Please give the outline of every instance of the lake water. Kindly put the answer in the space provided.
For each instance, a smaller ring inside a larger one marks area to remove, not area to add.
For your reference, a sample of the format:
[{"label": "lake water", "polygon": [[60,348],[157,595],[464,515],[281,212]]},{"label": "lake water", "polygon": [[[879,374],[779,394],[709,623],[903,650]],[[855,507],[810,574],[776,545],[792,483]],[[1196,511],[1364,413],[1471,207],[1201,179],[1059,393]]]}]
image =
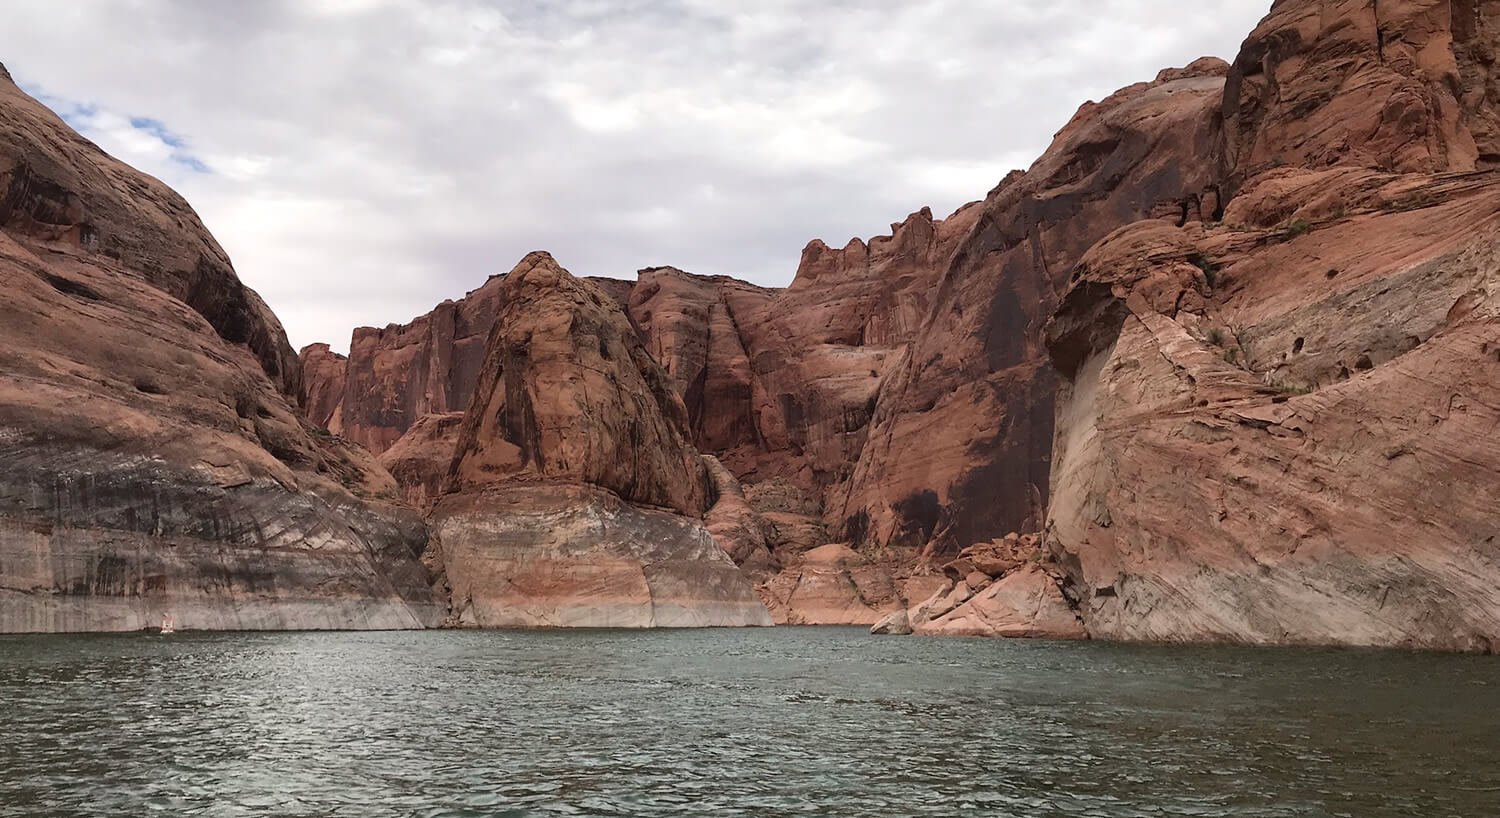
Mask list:
[{"label": "lake water", "polygon": [[0,638],[0,815],[573,816],[1354,816],[1500,816],[1500,658],[1332,650],[1146,647],[1099,644],[872,637],[855,628],[780,628],[742,631],[98,635]]}]

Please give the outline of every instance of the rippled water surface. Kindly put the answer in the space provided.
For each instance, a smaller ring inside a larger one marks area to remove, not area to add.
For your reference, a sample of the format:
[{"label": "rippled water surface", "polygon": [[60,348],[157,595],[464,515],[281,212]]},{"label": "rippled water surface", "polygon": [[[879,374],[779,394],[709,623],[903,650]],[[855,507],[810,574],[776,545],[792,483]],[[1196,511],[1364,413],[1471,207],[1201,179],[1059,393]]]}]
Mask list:
[{"label": "rippled water surface", "polygon": [[749,631],[321,634],[201,634],[0,638],[0,815],[597,816],[733,815],[810,816],[997,815],[1002,816],[1500,816],[1500,659],[1326,650],[1217,649],[871,637],[856,629],[782,629]]}]

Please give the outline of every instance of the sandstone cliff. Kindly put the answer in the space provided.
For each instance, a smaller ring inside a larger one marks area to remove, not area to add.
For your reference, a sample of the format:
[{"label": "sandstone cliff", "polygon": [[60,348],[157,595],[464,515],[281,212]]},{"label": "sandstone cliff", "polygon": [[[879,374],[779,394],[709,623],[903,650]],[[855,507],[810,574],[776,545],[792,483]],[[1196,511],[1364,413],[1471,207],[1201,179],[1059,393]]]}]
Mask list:
[{"label": "sandstone cliff", "polygon": [[499,281],[501,308],[488,339],[480,377],[459,431],[445,494],[433,510],[432,561],[443,565],[458,624],[482,626],[598,626],[605,627],[770,625],[766,611],[726,553],[717,545],[700,519],[712,500],[705,464],[687,438],[687,413],[664,371],[651,359],[617,302],[597,286],[569,275],[546,253],[533,253]]},{"label": "sandstone cliff", "polygon": [[[618,305],[661,372],[590,410],[552,399],[567,421],[548,445],[513,396],[457,421],[453,405],[422,398],[376,441],[413,502],[432,502],[444,453],[459,447],[453,485],[469,492],[493,479],[519,487],[566,474],[572,502],[598,506],[579,486],[602,485],[624,498],[695,515],[704,509],[717,542],[753,577],[777,621],[865,622],[890,614],[917,632],[1399,644],[1486,648],[1494,632],[1493,567],[1479,510],[1495,484],[1494,457],[1476,442],[1490,396],[1464,355],[1492,356],[1489,247],[1493,244],[1490,169],[1500,158],[1494,49],[1499,13],[1491,2],[1282,0],[1249,37],[1232,65],[1208,57],[1082,106],[1038,161],[943,221],[923,209],[872,241],[808,245],[793,284],[783,291],[656,267],[575,302]],[[640,418],[643,395],[679,434],[639,426],[650,440],[622,455],[617,417]],[[698,480],[692,447],[713,454],[702,498],[660,481],[656,466],[680,463]],[[405,362],[373,387],[384,412],[429,378]],[[1048,536],[1022,559],[996,558],[1014,534],[1040,530]],[[452,378],[480,404],[502,385]],[[506,441],[471,457],[458,432],[476,443]],[[475,317],[503,333],[505,319]],[[559,382],[563,395],[588,378]]]},{"label": "sandstone cliff", "polygon": [[1475,39],[1498,19],[1489,3],[1405,3],[1379,6],[1285,1],[1252,34],[1230,77],[1222,145],[1225,179],[1237,188],[1219,225],[1139,223],[1108,237],[1084,258],[1048,332],[1049,347],[1065,379],[1059,404],[1049,537],[1091,634],[1116,639],[1331,643],[1492,650],[1500,625],[1495,526],[1489,508],[1500,485],[1500,453],[1487,444],[1500,400],[1490,367],[1499,360],[1496,244],[1500,221],[1500,176],[1475,169],[1493,162],[1492,37],[1484,48]]},{"label": "sandstone cliff", "polygon": [[[970,228],[978,208],[966,208],[947,220],[935,220],[926,208],[892,227],[891,234],[832,250],[817,240],[808,245],[793,285],[785,290],[766,289],[721,276],[703,277],[667,267],[641,270],[637,281],[593,280],[624,308],[647,350],[662,366],[688,414],[685,427],[695,447],[718,455],[737,479],[750,486],[748,506],[736,512],[752,522],[731,529],[757,542],[720,542],[732,553],[776,550],[758,557],[752,573],[763,581],[771,568],[800,563],[800,555],[831,541],[829,530],[843,526],[842,503],[835,503],[863,445],[879,385],[902,346],[920,328],[941,263]],[[473,393],[474,368],[430,363],[429,349],[455,349],[445,336],[430,342],[435,312],[408,325],[357,331],[348,368],[373,372],[367,386],[350,376],[345,387],[321,383],[342,376],[318,345],[304,351],[311,420],[373,446],[414,503],[432,502],[442,478],[438,467],[457,444],[454,414],[436,414],[430,373],[436,371],[461,394]],[[475,325],[494,326],[502,301],[494,295],[503,277],[496,277],[457,306]],[[912,554],[883,554],[871,570],[887,575],[906,570]],[[315,397],[342,388],[346,395],[335,409],[313,409]],[[817,622],[815,614],[787,610],[784,617]],[[397,419],[375,431],[378,417]],[[423,353],[402,352],[416,345]]]},{"label": "sandstone cliff", "polygon": [[501,279],[497,275],[458,301],[446,301],[406,325],[392,325],[383,329],[361,328],[354,330],[344,377],[343,397],[338,410],[340,422],[336,432],[380,455],[424,415],[465,410],[478,380],[485,355],[485,344],[501,304]]},{"label": "sandstone cliff", "polygon": [[235,276],[228,259],[179,195],[104,154],[4,78],[0,78],[0,387],[0,631],[124,630],[150,626],[170,612],[183,628],[401,628],[433,623],[442,615],[418,560],[426,533],[419,517],[374,502],[396,485],[372,460],[304,427],[294,407],[301,370],[274,315]]},{"label": "sandstone cliff", "polygon": [[316,427],[337,434],[343,430],[342,415],[348,360],[346,356],[333,352],[325,342],[309,345],[301,350],[298,357],[303,376],[300,403],[305,417]]},{"label": "sandstone cliff", "polygon": [[1155,214],[1182,220],[1212,217],[1218,205],[1214,184],[1213,130],[1226,65],[1207,59],[1083,106],[1029,171],[1008,176],[976,209],[974,222],[937,280],[929,320],[882,384],[867,442],[854,469],[842,508],[842,534],[849,539],[920,549],[933,558],[952,557],[960,548],[1017,530],[1037,530],[1045,504],[1055,383],[1039,334],[1074,261],[1095,241],[1121,225]]}]

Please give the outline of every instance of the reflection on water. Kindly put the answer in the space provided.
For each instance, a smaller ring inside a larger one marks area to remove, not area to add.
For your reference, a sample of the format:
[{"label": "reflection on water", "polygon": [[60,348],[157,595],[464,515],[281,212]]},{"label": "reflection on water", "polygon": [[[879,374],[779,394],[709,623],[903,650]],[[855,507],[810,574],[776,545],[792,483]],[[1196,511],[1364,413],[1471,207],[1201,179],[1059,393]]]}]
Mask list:
[{"label": "reflection on water", "polygon": [[319,634],[206,634],[0,637],[0,815],[634,816],[699,815],[788,816],[1000,815],[1005,816],[1488,816],[1500,808],[1500,661],[1494,658],[1327,650],[1218,649],[869,637],[857,629],[780,629],[751,631]]}]

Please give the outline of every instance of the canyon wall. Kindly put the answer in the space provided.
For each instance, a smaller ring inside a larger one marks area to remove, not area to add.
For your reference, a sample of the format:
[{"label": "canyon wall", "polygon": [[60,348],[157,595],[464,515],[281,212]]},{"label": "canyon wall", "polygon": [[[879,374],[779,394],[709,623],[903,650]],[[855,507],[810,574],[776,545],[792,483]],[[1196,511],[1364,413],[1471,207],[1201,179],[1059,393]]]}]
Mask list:
[{"label": "canyon wall", "polygon": [[186,627],[648,626],[879,622],[881,631],[1186,641],[1341,643],[1493,650],[1500,612],[1492,506],[1500,458],[1485,442],[1500,403],[1487,367],[1500,364],[1494,249],[1500,214],[1500,120],[1494,50],[1500,2],[1281,0],[1248,38],[1232,64],[1208,57],[1082,106],[1038,161],[943,220],[924,207],[873,240],[807,245],[791,285],[778,290],[662,266],[639,271],[636,282],[576,279],[543,252],[407,324],[355,331],[347,358],[317,344],[292,357],[279,326],[178,196],[104,155],[10,85],[0,82],[0,277],[0,630],[140,628],[171,608]]},{"label": "canyon wall", "polygon": [[844,538],[919,549],[932,558],[950,558],[964,547],[1018,531],[1039,529],[1045,504],[1055,383],[1039,334],[1075,260],[1096,240],[1130,221],[1158,215],[1181,221],[1211,216],[1218,206],[1214,172],[1214,125],[1227,66],[1220,60],[1205,59],[1082,107],[1029,171],[1012,173],[972,212],[972,224],[934,281],[928,320],[881,383],[866,444],[858,457],[835,519]]},{"label": "canyon wall", "polygon": [[1228,78],[1222,138],[1225,184],[1236,189],[1219,222],[1208,224],[1139,223],[1108,237],[1084,256],[1046,336],[1061,376],[1048,534],[1051,552],[1068,572],[1063,584],[1094,637],[1131,640],[1354,644],[1492,651],[1500,626],[1498,530],[1490,510],[1500,489],[1500,457],[1487,432],[1500,420],[1497,232],[1500,228],[1500,177],[1483,169],[1493,164],[1492,39],[1476,41],[1500,16],[1497,4],[1282,2],[1252,34]]},{"label": "canyon wall", "polygon": [[418,559],[427,536],[420,516],[382,501],[396,493],[396,483],[366,455],[305,426],[297,411],[302,370],[272,312],[236,278],[228,259],[180,195],[107,156],[6,78],[0,79],[0,399],[0,631],[128,630],[155,625],[168,613],[184,628],[410,628],[438,622],[443,610]]},{"label": "canyon wall", "polygon": [[[1099,237],[1138,218],[1164,214],[1182,221],[1210,216],[1218,209],[1216,125],[1227,64],[1209,58],[1083,107],[1029,172],[1012,174],[985,199],[938,221],[926,207],[891,226],[891,234],[833,249],[818,240],[807,245],[791,286],[770,290],[722,276],[701,277],[668,267],[641,270],[635,283],[618,282],[631,322],[687,410],[687,427],[697,448],[715,455],[744,487],[751,522],[731,528],[753,541],[724,543],[734,553],[770,552],[754,570],[774,613],[787,621],[823,621],[788,601],[814,575],[848,592],[843,606],[870,622],[913,601],[904,589],[966,546],[1041,527],[1046,497],[1055,383],[1039,334],[1073,261]],[[368,389],[348,377],[342,417],[371,416],[362,405],[440,404],[434,396],[412,398],[409,391],[433,379],[427,356],[417,356]],[[456,441],[435,431],[435,422],[382,458],[414,500],[433,497],[434,466]],[[398,347],[374,352],[360,341],[428,336],[426,315],[409,326],[357,331],[350,368],[357,359],[395,358]],[[803,555],[836,542],[856,552],[813,570]],[[846,566],[886,577],[877,590],[861,589]],[[434,380],[471,389],[466,375],[450,368]],[[310,372],[316,348],[303,352]],[[778,569],[788,576],[767,586]]]}]

